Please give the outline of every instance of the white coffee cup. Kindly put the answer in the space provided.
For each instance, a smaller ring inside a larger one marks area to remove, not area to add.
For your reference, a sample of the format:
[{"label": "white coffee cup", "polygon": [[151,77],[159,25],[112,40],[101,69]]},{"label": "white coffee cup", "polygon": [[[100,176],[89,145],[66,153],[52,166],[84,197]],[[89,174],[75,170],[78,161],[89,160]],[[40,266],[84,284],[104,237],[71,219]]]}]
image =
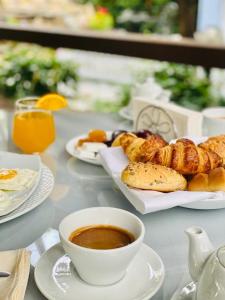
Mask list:
[{"label": "white coffee cup", "polygon": [[[81,278],[88,283],[94,285],[108,285],[116,283],[123,278],[129,265],[139,250],[142,244],[145,232],[144,226],[141,220],[133,214],[121,209],[106,207],[94,207],[75,212],[64,218],[59,227],[59,231],[62,244],[65,251],[69,256],[77,271]],[[77,229],[89,225],[114,225],[130,232],[135,236],[135,241],[128,245],[120,248],[105,250],[99,250],[91,249],[79,246],[69,241],[69,238],[72,232]]]},{"label": "white coffee cup", "polygon": [[221,134],[225,134],[225,107],[211,107],[213,108],[208,108],[204,110],[203,111],[203,134],[207,136],[217,135]]}]

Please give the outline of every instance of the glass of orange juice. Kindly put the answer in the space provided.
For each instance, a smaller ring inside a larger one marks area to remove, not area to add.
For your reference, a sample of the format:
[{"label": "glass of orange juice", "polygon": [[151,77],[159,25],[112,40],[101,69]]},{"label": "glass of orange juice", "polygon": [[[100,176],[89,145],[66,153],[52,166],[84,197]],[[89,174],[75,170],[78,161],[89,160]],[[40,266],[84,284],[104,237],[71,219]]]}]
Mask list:
[{"label": "glass of orange juice", "polygon": [[16,101],[16,108],[14,116],[12,137],[15,144],[25,153],[31,154],[32,153],[40,153],[44,151],[50,144],[54,142],[55,138],[55,127],[53,115],[51,111],[43,109],[36,108],[36,104],[39,98],[32,97],[24,98]]}]

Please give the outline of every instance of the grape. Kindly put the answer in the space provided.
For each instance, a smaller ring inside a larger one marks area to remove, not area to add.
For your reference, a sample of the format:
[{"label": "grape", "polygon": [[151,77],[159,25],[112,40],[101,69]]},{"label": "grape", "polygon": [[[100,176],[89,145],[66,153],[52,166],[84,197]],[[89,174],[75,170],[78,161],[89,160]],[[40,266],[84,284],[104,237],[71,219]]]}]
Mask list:
[{"label": "grape", "polygon": [[135,134],[140,138],[146,139],[153,134],[151,131],[147,130],[140,130],[139,132],[138,130]]},{"label": "grape", "polygon": [[112,135],[112,140],[114,141],[118,135],[123,134],[121,133],[125,133],[128,131],[122,130],[117,130],[113,132]]},{"label": "grape", "polygon": [[113,132],[112,135],[111,139],[107,141],[104,142],[104,145],[105,143],[108,147],[112,147],[111,146],[113,142],[116,138],[117,136],[123,133],[124,133],[128,132],[124,130],[117,130]]}]

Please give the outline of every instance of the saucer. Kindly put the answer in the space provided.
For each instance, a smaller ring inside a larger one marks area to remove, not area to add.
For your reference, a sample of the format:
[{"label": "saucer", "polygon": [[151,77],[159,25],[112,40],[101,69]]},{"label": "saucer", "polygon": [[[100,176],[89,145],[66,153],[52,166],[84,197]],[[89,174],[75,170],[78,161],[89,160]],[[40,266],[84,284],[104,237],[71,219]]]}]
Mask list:
[{"label": "saucer", "polygon": [[194,282],[191,282],[181,289],[175,292],[171,299],[172,300],[195,300],[195,298],[196,286]]},{"label": "saucer", "polygon": [[159,256],[151,248],[144,244],[128,268],[127,272],[123,279],[114,285],[106,286],[95,286],[89,285],[80,279],[75,269],[72,265],[69,257],[65,253],[60,243],[51,248],[41,257],[36,266],[34,275],[36,283],[39,289],[46,298],[50,300],[85,300],[89,299],[96,300],[149,300],[160,288],[163,282],[165,273],[164,266]]}]

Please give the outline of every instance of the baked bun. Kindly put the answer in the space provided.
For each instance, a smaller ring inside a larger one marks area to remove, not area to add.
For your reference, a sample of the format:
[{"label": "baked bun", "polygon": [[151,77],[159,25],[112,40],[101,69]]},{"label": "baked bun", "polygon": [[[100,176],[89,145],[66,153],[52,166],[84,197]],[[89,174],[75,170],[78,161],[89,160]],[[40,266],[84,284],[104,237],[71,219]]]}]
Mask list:
[{"label": "baked bun", "polygon": [[196,175],[188,182],[188,191],[208,191],[208,174],[202,173],[200,173]]},{"label": "baked bun", "polygon": [[207,191],[211,192],[220,191],[225,191],[225,170],[223,167],[219,167],[212,170],[211,170],[209,174],[200,173],[194,176],[190,182],[188,184],[188,190],[191,191]]},{"label": "baked bun", "polygon": [[180,190],[185,190],[187,182],[185,178],[181,175],[175,171],[171,169],[164,166],[152,164],[153,163],[143,163],[139,162],[137,163],[130,163],[123,171],[121,175],[121,180],[130,187],[147,190],[151,190],[163,192],[170,192]]},{"label": "baked bun", "polygon": [[215,169],[210,172],[208,178],[209,176],[208,184],[209,182],[209,191],[225,191],[225,169],[222,167],[220,167]]}]

